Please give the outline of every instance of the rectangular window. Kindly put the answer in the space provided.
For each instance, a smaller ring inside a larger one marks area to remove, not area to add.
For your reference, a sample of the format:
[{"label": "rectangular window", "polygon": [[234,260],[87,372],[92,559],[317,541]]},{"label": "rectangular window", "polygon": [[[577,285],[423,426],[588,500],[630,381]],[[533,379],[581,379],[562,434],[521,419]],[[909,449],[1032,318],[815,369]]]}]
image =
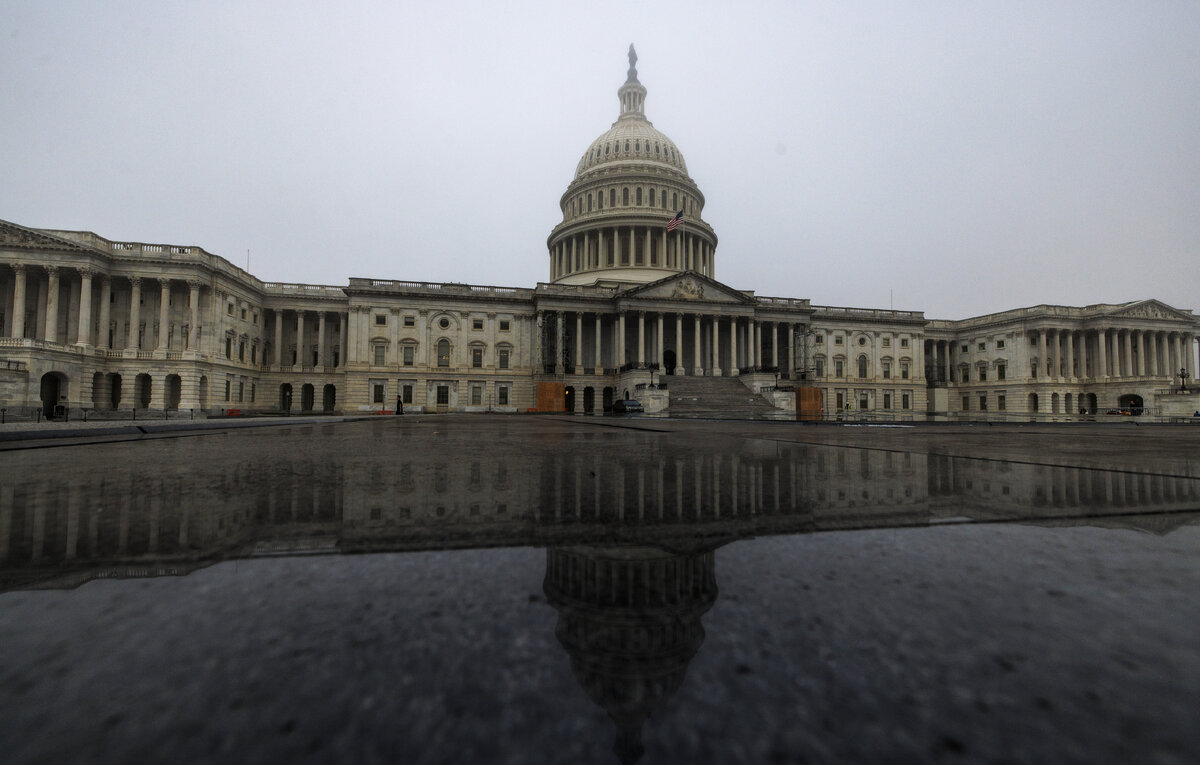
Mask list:
[{"label": "rectangular window", "polygon": [[232,338],[226,338],[225,347],[225,357],[228,359],[232,359]]},{"label": "rectangular window", "polygon": [[[234,316],[234,305],[230,302],[227,306],[227,315]],[[144,295],[143,297],[142,304],[144,304]]]},{"label": "rectangular window", "polygon": [[815,341],[816,342],[814,343],[819,345],[824,344],[824,336],[822,335],[816,335]]},{"label": "rectangular window", "polygon": [[403,348],[403,364],[406,366],[412,366],[414,363],[414,352],[415,354],[414,346],[410,345],[405,345]]},{"label": "rectangular window", "polygon": [[509,369],[509,350],[505,349],[498,350],[498,365],[500,369]]},{"label": "rectangular window", "polygon": [[843,409],[845,405],[844,400],[844,395],[841,391],[836,394],[836,407],[839,411]]},{"label": "rectangular window", "polygon": [[962,396],[962,407],[963,411],[970,411],[970,401],[969,396]]},{"label": "rectangular window", "polygon": [[387,322],[386,314],[375,314],[375,325],[380,326],[385,326]]},{"label": "rectangular window", "polygon": [[902,393],[901,401],[902,409],[906,410],[910,409],[910,394],[906,392]]},{"label": "rectangular window", "polygon": [[981,342],[979,343],[978,343],[977,347],[979,351],[985,351],[986,349],[986,343]]},{"label": "rectangular window", "polygon": [[892,407],[892,398],[891,393],[885,392],[883,395],[883,408],[886,410],[890,410]]},{"label": "rectangular window", "polygon": [[986,395],[981,394],[979,397],[979,411],[987,411],[987,400]]},{"label": "rectangular window", "polygon": [[1002,380],[1006,379],[1006,365],[997,365],[997,379]]},{"label": "rectangular window", "polygon": [[889,338],[883,338],[882,341],[882,347],[886,348],[890,348],[891,346],[891,339]]},{"label": "rectangular window", "polygon": [[251,403],[255,403],[256,391],[256,384],[251,382],[250,395],[250,399]]},{"label": "rectangular window", "polygon": [[1003,393],[997,396],[997,409],[1000,411],[1006,411],[1006,397]]},{"label": "rectangular window", "polygon": [[977,380],[982,381],[986,381],[987,377],[986,367],[980,367]]},{"label": "rectangular window", "polygon": [[373,347],[374,356],[373,363],[378,366],[385,364],[386,351],[386,347],[382,345],[377,345]]},{"label": "rectangular window", "polygon": [[824,376],[824,361],[820,359],[815,362],[815,375],[819,378]]},{"label": "rectangular window", "polygon": [[865,393],[861,393],[859,400],[859,406],[860,410],[866,411],[869,407],[868,397]]},{"label": "rectangular window", "polygon": [[889,362],[883,362],[882,367],[882,373],[883,379],[890,379],[891,366]]},{"label": "rectangular window", "polygon": [[407,314],[404,318],[404,327],[415,327],[415,317]]},{"label": "rectangular window", "polygon": [[449,386],[437,386],[436,397],[437,406],[447,406],[449,402]]},{"label": "rectangular window", "polygon": [[484,326],[483,319],[477,318],[472,320],[472,326],[473,330],[483,330]]},{"label": "rectangular window", "polygon": [[483,365],[483,349],[475,348],[472,351],[472,368],[481,368]]},{"label": "rectangular window", "polygon": [[251,349],[251,359],[252,363],[257,363],[257,345],[253,345]]},{"label": "rectangular window", "polygon": [[901,348],[905,348],[909,347],[909,340],[906,338],[902,338],[901,341]]},{"label": "rectangular window", "polygon": [[841,336],[835,336],[834,344],[837,345],[842,345],[843,343],[843,337]]},{"label": "rectangular window", "polygon": [[909,379],[910,371],[909,364],[906,362],[902,362],[901,367],[901,379],[905,380]]},{"label": "rectangular window", "polygon": [[244,401],[244,391],[245,383],[240,381],[239,380],[238,391],[238,398],[237,396],[238,403]]},{"label": "rectangular window", "polygon": [[999,349],[1004,349],[1005,347],[1005,341],[1003,340],[997,340],[996,343],[996,348]]},{"label": "rectangular window", "polygon": [[379,382],[374,382],[372,385],[372,402],[378,404],[382,404],[384,400],[384,384]]},{"label": "rectangular window", "polygon": [[839,378],[843,377],[844,371],[844,362],[841,360],[835,360],[835,377]]},{"label": "rectangular window", "polygon": [[497,401],[498,405],[505,406],[509,405],[509,390],[508,386],[498,386],[497,391]]},{"label": "rectangular window", "polygon": [[245,353],[245,342],[239,342],[238,357],[238,361],[244,361]]},{"label": "rectangular window", "polygon": [[402,386],[402,402],[405,404],[411,404],[413,400],[413,385],[407,384]]},{"label": "rectangular window", "polygon": [[227,379],[225,382],[225,388],[224,401],[230,401],[231,391],[231,381]]},{"label": "rectangular window", "polygon": [[471,404],[477,406],[482,404],[482,386],[472,386],[471,391]]},{"label": "rectangular window", "polygon": [[245,320],[247,316],[247,310],[243,307],[240,312],[240,319]]},{"label": "rectangular window", "polygon": [[500,320],[499,325],[499,331],[506,332],[510,331],[510,320]]}]

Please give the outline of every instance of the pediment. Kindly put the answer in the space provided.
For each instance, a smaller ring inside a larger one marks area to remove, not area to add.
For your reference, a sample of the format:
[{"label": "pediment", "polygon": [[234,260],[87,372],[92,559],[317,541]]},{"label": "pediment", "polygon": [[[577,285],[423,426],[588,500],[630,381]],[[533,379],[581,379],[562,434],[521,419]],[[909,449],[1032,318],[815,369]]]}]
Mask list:
[{"label": "pediment", "polygon": [[710,304],[755,305],[753,297],[710,278],[694,272],[685,272],[669,276],[654,282],[629,289],[617,296],[621,299],[679,302],[700,302]]},{"label": "pediment", "polygon": [[88,249],[80,244],[32,229],[27,228],[5,221],[0,221],[0,247],[18,247],[28,249],[84,251]]},{"label": "pediment", "polygon": [[1113,318],[1123,318],[1181,320],[1191,322],[1196,319],[1191,313],[1181,311],[1154,299],[1138,301],[1118,308],[1107,315]]}]

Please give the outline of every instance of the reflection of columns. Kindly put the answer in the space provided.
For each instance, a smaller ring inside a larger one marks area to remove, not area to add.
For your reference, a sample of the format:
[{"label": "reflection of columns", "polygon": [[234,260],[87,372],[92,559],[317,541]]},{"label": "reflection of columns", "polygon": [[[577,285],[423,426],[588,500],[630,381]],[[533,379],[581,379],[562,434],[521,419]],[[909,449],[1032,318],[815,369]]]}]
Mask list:
[{"label": "reflection of columns", "polygon": [[[645,315],[645,311],[638,311],[638,349],[637,364],[639,368],[643,368],[645,364],[645,323],[644,319]],[[649,240],[649,235],[647,232],[647,243]]]},{"label": "reflection of columns", "polygon": [[276,366],[282,367],[284,363],[283,346],[283,323],[284,317],[282,309],[275,309],[275,329],[274,336],[275,358]]},{"label": "reflection of columns", "polygon": [[129,338],[125,348],[141,349],[140,336],[141,278],[130,277],[131,289],[129,320]]},{"label": "reflection of columns", "polygon": [[582,313],[576,310],[576,319],[574,351],[574,370],[575,374],[583,374],[582,344]]},{"label": "reflection of columns", "polygon": [[160,279],[160,297],[158,349],[164,351],[168,348],[169,328],[170,281],[166,279]]},{"label": "reflection of columns", "polygon": [[48,288],[46,305],[45,340],[52,343],[57,343],[58,302],[60,289],[58,268],[54,266],[46,267],[48,275]]},{"label": "reflection of columns", "polygon": [[694,320],[694,342],[693,367],[695,376],[700,376],[704,374],[704,360],[702,354],[701,329],[701,318],[700,314],[695,314],[693,318]]},{"label": "reflection of columns", "polygon": [[80,270],[81,282],[77,338],[77,345],[84,346],[91,346],[91,311],[92,279],[95,273],[92,269],[85,268]]},{"label": "reflection of columns", "polygon": [[13,265],[14,275],[14,299],[11,336],[15,338],[24,337],[25,328],[26,300],[26,279],[27,269],[25,265],[20,263]]},{"label": "reflection of columns", "polygon": [[200,352],[200,327],[199,310],[201,282],[197,280],[188,281],[189,289],[189,331],[186,346],[189,350]]}]

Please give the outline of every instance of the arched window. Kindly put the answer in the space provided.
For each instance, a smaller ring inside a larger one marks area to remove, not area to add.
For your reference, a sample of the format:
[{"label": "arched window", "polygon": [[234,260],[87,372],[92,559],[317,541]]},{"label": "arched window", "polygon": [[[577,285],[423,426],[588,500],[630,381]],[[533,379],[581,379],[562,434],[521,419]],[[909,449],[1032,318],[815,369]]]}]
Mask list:
[{"label": "arched window", "polygon": [[441,339],[437,345],[437,365],[440,367],[448,367],[450,359],[450,342],[446,339]]},{"label": "arched window", "polygon": [[629,204],[629,191],[628,187],[623,189],[622,202],[623,205],[628,206]]},{"label": "arched window", "polygon": [[655,153],[656,155],[660,154],[660,145],[657,143],[655,143]]},{"label": "arched window", "polygon": [[642,205],[642,190],[640,186],[636,190],[636,205]]},{"label": "arched window", "polygon": [[598,209],[603,209],[604,203],[604,195],[602,189],[597,195],[597,203]]},{"label": "arched window", "polygon": [[655,191],[652,187],[648,190],[649,206],[651,207],[655,207]]},{"label": "arched window", "polygon": [[593,208],[593,195],[589,192],[587,199],[587,212],[591,212]]},{"label": "arched window", "polygon": [[678,210],[679,206],[678,199],[678,194],[673,192],[672,197],[672,208]]},{"label": "arched window", "polygon": [[626,140],[624,149],[627,154],[630,150],[630,144],[628,140]]},{"label": "arched window", "polygon": [[640,140],[636,140],[638,141],[635,141],[635,150],[639,152],[640,152]]},{"label": "arched window", "polygon": [[661,196],[661,206],[666,209],[667,205],[667,193],[665,189],[660,192]]},{"label": "arched window", "polygon": [[610,207],[616,207],[616,196],[615,189],[610,189],[609,202]]},{"label": "arched window", "polygon": [[867,359],[865,355],[860,355],[858,359],[858,378],[867,378]]},{"label": "arched window", "polygon": [[607,156],[610,152],[610,145],[606,144],[604,150],[605,155]]}]

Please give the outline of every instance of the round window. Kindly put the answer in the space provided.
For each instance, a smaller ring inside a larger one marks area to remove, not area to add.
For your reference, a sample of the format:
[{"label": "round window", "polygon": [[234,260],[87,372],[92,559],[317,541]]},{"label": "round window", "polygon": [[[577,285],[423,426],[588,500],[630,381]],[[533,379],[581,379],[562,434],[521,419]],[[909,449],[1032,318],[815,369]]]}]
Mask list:
[{"label": "round window", "polygon": [[442,329],[446,329],[450,326],[450,322],[448,318],[444,317],[440,319],[439,325]]},{"label": "round window", "polygon": [[861,347],[862,346],[866,344],[866,339],[865,337],[861,337],[858,339],[858,343]]}]

